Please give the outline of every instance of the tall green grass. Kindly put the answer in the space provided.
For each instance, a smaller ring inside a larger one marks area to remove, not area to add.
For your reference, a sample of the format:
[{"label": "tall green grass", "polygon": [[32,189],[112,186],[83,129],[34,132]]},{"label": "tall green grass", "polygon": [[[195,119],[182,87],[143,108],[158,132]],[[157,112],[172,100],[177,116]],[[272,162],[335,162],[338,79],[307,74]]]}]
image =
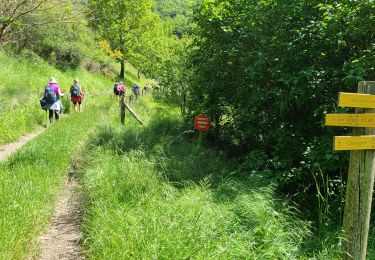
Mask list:
[{"label": "tall green grass", "polygon": [[63,182],[66,178],[73,157],[79,153],[82,144],[91,128],[106,118],[102,112],[108,110],[109,102],[95,102],[82,113],[77,113],[59,122],[12,155],[8,159],[0,164],[0,259],[22,259],[29,253],[33,241],[35,242],[49,221],[56,197]]},{"label": "tall green grass", "polygon": [[324,259],[337,257],[334,252],[308,253],[301,250],[311,236],[309,224],[298,219],[296,210],[283,201],[276,199],[273,186],[256,177],[239,176],[235,171],[236,167],[235,163],[212,150],[203,148],[185,138],[189,131],[182,131],[181,123],[173,109],[159,108],[155,102],[151,107],[144,104],[136,107],[137,112],[141,114],[146,123],[145,127],[138,127],[128,116],[125,129],[117,123],[100,127],[91,138],[80,172],[87,196],[87,205],[84,219],[84,232],[88,257],[92,259],[228,259],[300,259],[312,257]]}]

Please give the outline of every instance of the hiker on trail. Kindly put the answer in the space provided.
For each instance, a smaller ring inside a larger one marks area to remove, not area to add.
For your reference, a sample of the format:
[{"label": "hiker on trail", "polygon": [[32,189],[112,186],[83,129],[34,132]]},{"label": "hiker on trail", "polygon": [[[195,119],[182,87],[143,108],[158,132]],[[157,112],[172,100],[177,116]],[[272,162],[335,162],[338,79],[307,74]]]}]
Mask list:
[{"label": "hiker on trail", "polygon": [[55,78],[51,78],[49,82],[45,88],[44,95],[42,99],[43,103],[42,108],[48,110],[49,112],[49,120],[52,125],[53,119],[53,115],[55,115],[56,122],[57,121],[58,121],[62,112],[63,107],[62,103],[60,99],[64,94],[60,91],[60,87],[59,87]]},{"label": "hiker on trail", "polygon": [[71,98],[71,102],[73,102],[74,111],[77,112],[77,104],[78,102],[79,112],[82,112],[82,101],[84,97],[84,93],[82,92],[82,88],[80,87],[78,79],[75,79],[73,84],[70,89]]},{"label": "hiker on trail", "polygon": [[143,90],[144,94],[147,94],[150,90],[149,82],[148,84],[147,82],[144,86]]},{"label": "hiker on trail", "polygon": [[124,92],[126,92],[124,84],[120,81],[114,85],[114,93],[119,99],[121,96],[125,96],[126,93]]},{"label": "hiker on trail", "polygon": [[113,91],[116,96],[119,96],[119,93],[117,87],[118,83],[115,83],[114,88],[113,86]]},{"label": "hiker on trail", "polygon": [[136,97],[137,100],[140,92],[140,89],[138,85],[134,85],[132,89],[133,93]]}]

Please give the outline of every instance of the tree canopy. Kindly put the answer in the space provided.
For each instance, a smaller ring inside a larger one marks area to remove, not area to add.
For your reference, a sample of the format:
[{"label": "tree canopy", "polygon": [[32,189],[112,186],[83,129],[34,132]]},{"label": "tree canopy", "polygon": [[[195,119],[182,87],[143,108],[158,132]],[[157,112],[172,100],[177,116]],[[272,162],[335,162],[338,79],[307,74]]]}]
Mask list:
[{"label": "tree canopy", "polygon": [[120,54],[117,58],[121,65],[121,70],[120,77],[124,78],[124,63],[131,57],[130,55],[133,51],[133,47],[141,38],[144,32],[149,30],[154,24],[159,17],[151,11],[153,0],[130,1],[124,0],[92,0],[88,2],[89,14],[91,19],[90,23],[93,28],[98,31],[101,36],[106,40],[107,40],[112,50],[116,51]]}]

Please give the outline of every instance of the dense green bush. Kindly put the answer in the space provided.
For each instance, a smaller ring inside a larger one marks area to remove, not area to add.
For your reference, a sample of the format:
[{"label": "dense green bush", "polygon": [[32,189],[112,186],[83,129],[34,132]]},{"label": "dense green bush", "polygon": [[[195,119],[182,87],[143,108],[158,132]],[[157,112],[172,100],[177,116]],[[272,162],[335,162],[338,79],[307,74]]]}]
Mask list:
[{"label": "dense green bush", "polygon": [[347,129],[328,129],[323,125],[325,113],[339,111],[336,105],[339,90],[355,92],[358,80],[370,80],[374,78],[374,35],[372,31],[375,25],[375,21],[367,18],[375,13],[375,3],[359,1],[330,1],[323,3],[317,0],[311,1],[284,0],[267,1],[224,0],[206,1],[202,3],[195,15],[196,30],[194,42],[190,48],[192,52],[189,67],[192,71],[189,78],[189,121],[198,113],[205,112],[213,117],[213,130],[209,135],[216,140],[220,140],[239,154],[246,154],[254,150],[261,151],[261,160],[272,162],[274,175],[293,192],[299,186],[302,190],[311,186],[311,173],[316,171],[316,165],[326,174],[333,173],[338,176],[340,171],[345,172],[346,167],[347,153],[340,154],[332,152],[332,135],[348,133]]},{"label": "dense green bush", "polygon": [[77,69],[83,61],[90,60],[108,63],[109,60],[100,49],[94,33],[88,29],[86,19],[83,14],[84,4],[78,3],[74,3],[68,0],[45,2],[33,13],[21,16],[18,20],[17,24],[11,27],[10,44],[18,48],[19,51],[27,49],[32,51],[57,68],[61,70]]}]

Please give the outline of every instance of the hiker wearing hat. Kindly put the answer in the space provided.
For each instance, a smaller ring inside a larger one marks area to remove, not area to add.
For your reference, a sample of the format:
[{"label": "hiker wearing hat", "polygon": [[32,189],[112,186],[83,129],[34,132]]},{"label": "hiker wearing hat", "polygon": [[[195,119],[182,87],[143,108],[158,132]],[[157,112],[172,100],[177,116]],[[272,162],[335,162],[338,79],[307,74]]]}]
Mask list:
[{"label": "hiker wearing hat", "polygon": [[119,97],[124,96],[125,96],[125,94],[126,90],[124,85],[122,81],[120,81],[117,83],[117,87],[118,95]]},{"label": "hiker wearing hat", "polygon": [[120,81],[114,85],[114,90],[113,88],[114,93],[118,98],[119,100],[121,96],[125,96],[125,94],[126,90],[124,85],[122,81]]},{"label": "hiker wearing hat", "polygon": [[71,98],[71,102],[73,102],[74,111],[77,112],[77,104],[78,102],[79,112],[82,112],[82,102],[84,95],[83,91],[82,93],[82,88],[80,87],[78,79],[75,79],[73,84],[70,89]]},{"label": "hiker wearing hat", "polygon": [[61,92],[59,87],[55,78],[51,78],[49,82],[45,88],[43,100],[44,100],[44,103],[43,108],[49,111],[49,120],[52,125],[53,119],[53,115],[55,115],[55,120],[59,120],[62,109],[63,108],[62,103],[60,99],[63,95]]}]

